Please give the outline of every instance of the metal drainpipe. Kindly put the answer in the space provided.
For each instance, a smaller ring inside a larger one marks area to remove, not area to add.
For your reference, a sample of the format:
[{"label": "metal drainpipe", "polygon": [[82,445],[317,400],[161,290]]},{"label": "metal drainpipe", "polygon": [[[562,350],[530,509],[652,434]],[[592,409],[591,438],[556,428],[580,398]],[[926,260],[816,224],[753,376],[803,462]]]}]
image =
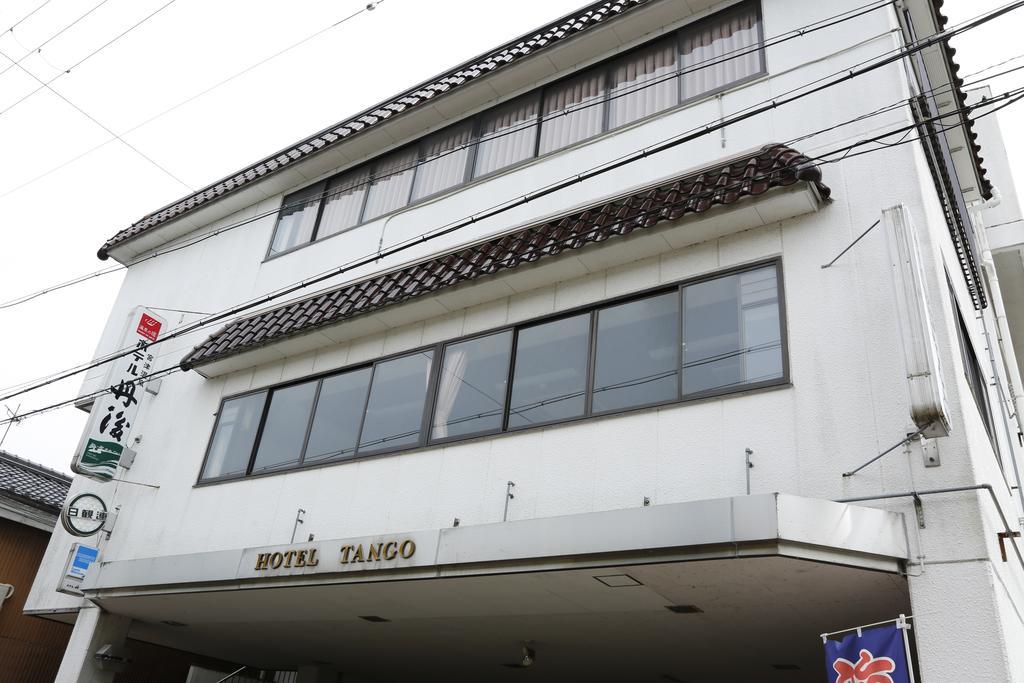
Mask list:
[{"label": "metal drainpipe", "polygon": [[1024,557],[1007,519],[991,485],[987,484],[980,484],[976,485],[927,490],[865,496],[838,499],[833,502],[849,503],[898,498],[912,498],[917,499],[922,496],[950,493],[974,491],[983,489],[987,490],[997,510],[1003,524],[1005,531],[1018,559],[1023,571],[1024,569]]},{"label": "metal drainpipe", "polygon": [[[974,207],[974,224],[978,226],[977,235],[982,251],[982,265],[985,271],[991,293],[992,304],[995,312],[997,340],[1000,355],[1006,374],[1007,389],[1014,419],[1017,424],[1019,434],[1024,434],[1024,425],[1022,425],[1021,398],[1016,391],[1023,386],[1016,362],[1010,362],[1004,341],[1010,335],[998,277],[981,214],[981,209],[997,207],[1001,201],[1001,194],[994,188],[994,199]],[[1024,514],[1024,491],[1012,437],[1008,432],[1009,454],[1017,487],[1018,501]],[[1007,400],[1002,387],[987,326],[983,313],[981,320],[997,390],[1005,404]]]}]

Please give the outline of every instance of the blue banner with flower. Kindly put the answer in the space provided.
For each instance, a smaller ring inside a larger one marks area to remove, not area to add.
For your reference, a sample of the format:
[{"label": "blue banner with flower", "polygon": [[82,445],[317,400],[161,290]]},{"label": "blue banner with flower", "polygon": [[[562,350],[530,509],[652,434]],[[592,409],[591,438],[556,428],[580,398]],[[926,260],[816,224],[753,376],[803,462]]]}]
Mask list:
[{"label": "blue banner with flower", "polygon": [[906,653],[903,629],[898,622],[882,626],[857,629],[838,639],[829,638],[825,640],[827,683],[911,683],[913,679]]}]

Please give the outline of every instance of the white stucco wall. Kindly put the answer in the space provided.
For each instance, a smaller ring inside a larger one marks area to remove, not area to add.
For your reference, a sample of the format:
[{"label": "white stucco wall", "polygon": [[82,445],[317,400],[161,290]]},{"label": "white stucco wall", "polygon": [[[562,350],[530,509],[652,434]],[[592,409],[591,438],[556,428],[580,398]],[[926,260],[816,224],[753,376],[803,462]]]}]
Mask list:
[{"label": "white stucco wall", "polygon": [[[559,256],[559,282],[531,289],[484,281],[461,290],[431,320],[406,325],[376,314],[359,339],[207,380],[193,371],[165,378],[158,396],[148,396],[134,435],[143,437],[127,479],[160,487],[89,483],[77,478],[71,491],[100,490],[122,513],[103,555],[106,561],[288,542],[298,507],[307,511],[299,534],[335,538],[450,526],[456,516],[464,526],[501,520],[506,481],[518,484],[508,517],[519,519],[638,506],[646,495],[656,505],[745,492],[744,448],[753,448],[752,493],[776,491],[828,499],[989,483],[1012,518],[1019,511],[991,449],[963,372],[945,274],[949,274],[984,367],[987,354],[920,148],[914,143],[822,166],[835,200],[818,211],[708,242],[676,249],[670,236],[686,232],[689,218],[661,231],[665,242],[657,253],[631,251],[628,240],[609,242],[610,265],[587,260],[585,251]],[[747,263],[781,257],[792,385],[235,482],[195,487],[219,401],[228,395]],[[485,207],[719,118],[719,101],[715,98],[677,110],[272,260],[263,260],[276,221],[271,215],[190,248],[130,267],[96,354],[114,350],[128,310],[139,305],[214,312],[484,209]],[[1000,562],[995,533],[1002,528],[985,492],[925,498],[926,529],[910,528],[915,558],[909,579],[918,619],[918,647],[926,680],[1007,680],[1011,666],[1024,681],[1020,650],[1008,655],[1008,642],[1024,642],[1024,577],[1019,567]],[[347,280],[656,181],[769,142],[784,142],[905,98],[907,89],[903,67],[897,63],[852,82],[566,190],[335,281]],[[827,271],[820,268],[878,218],[882,208],[907,203],[921,235],[934,323],[950,406],[951,436],[938,440],[942,466],[925,469],[918,444],[895,452],[850,479],[841,476],[913,431],[884,236],[877,228]],[[767,50],[769,76],[722,96],[721,109],[731,113],[887,51],[898,44],[891,15],[879,12]],[[27,606],[35,611],[73,607],[78,601],[53,592],[71,538],[56,530]],[[900,109],[792,144],[812,156],[910,120]],[[771,37],[841,10],[835,3],[764,1],[764,32]],[[936,672],[976,639],[985,643],[985,670],[951,677]],[[173,365],[212,329],[160,344],[158,368]],[[279,206],[281,195],[206,227],[211,231]],[[475,291],[506,286],[498,299],[475,306]],[[877,503],[908,514],[908,525],[916,527],[909,499]],[[952,621],[973,634],[971,643],[956,641],[947,628]],[[82,391],[102,387],[102,372],[93,372]],[[197,316],[172,313],[172,327]],[[1016,446],[999,436],[1007,453]]]}]

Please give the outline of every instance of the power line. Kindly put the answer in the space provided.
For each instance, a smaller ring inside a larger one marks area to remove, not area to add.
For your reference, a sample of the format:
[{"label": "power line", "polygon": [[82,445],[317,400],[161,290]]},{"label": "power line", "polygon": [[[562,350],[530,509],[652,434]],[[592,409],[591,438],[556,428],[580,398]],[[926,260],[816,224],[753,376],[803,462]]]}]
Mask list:
[{"label": "power line", "polygon": [[[182,336],[345,273],[355,268],[370,264],[509,210],[646,157],[675,147],[726,127],[843,83],[972,29],[1024,5],[1024,0],[1019,0],[1002,7],[900,49],[894,54],[858,68],[843,70],[838,78],[823,77],[811,82],[822,84],[798,94],[791,94],[808,86],[801,86],[763,104],[751,106],[729,117],[723,117],[717,122],[665,139],[659,143],[620,157],[512,200],[500,203],[462,220],[452,222],[437,229],[395,244],[390,247],[261,296],[198,321],[181,326],[163,337],[161,341]],[[136,349],[132,348],[116,352],[40,381],[0,398],[3,401],[81,373],[131,353]],[[936,121],[972,108],[966,108],[933,117],[929,120]],[[997,98],[986,100],[985,105],[992,104]]]},{"label": "power line", "polygon": [[107,126],[38,77],[20,64],[14,61],[4,52],[0,50],[0,55],[10,61],[22,71],[28,75],[96,125],[117,139],[134,152],[171,178],[191,191],[195,191],[192,187],[179,178],[170,171],[113,131]]},{"label": "power line", "polygon": [[0,310],[8,309],[35,299],[49,293],[63,289],[108,274],[122,270],[126,270],[125,266],[118,265],[95,271],[45,288],[32,293],[20,296],[6,302],[0,304]]},{"label": "power line", "polygon": [[42,48],[71,28],[90,15],[110,0],[101,0],[100,2],[81,15],[69,24],[66,25],[57,32],[29,51],[16,61],[12,60],[12,64],[0,71],[1,76],[15,66],[20,65],[20,63],[30,55],[41,52]]},{"label": "power line", "polygon": [[[128,268],[119,264],[110,267],[87,273],[67,281],[38,290],[1,303],[0,310],[10,308],[35,299],[46,294]],[[280,212],[282,210],[305,202],[305,200],[292,204],[284,204],[279,208],[268,211],[181,243],[165,250],[158,250],[137,259],[132,265],[189,247],[230,230]],[[792,139],[790,143],[798,142],[822,133],[837,129],[907,105],[907,100],[901,99],[893,103],[806,135]],[[964,88],[989,80],[1023,69],[1023,65],[988,76],[982,80],[964,83]],[[1024,58],[1023,54],[963,76],[965,79],[1017,59]],[[953,86],[949,84],[923,92],[938,95],[952,90]],[[336,193],[326,191],[323,198],[328,199]],[[408,169],[403,167],[391,173],[401,173]],[[426,162],[420,161],[408,167],[417,167]],[[650,82],[645,82],[643,87],[651,87]],[[503,132],[487,140],[507,134]],[[513,133],[521,130],[517,128],[510,131]],[[346,186],[346,191],[351,191],[352,187]],[[464,147],[458,147],[453,151],[459,151]],[[537,124],[532,120],[530,126]],[[433,156],[429,161],[437,160]],[[452,152],[448,151],[439,157]]]},{"label": "power line", "polygon": [[[824,157],[832,156],[901,132],[905,129],[902,127],[867,139],[859,140],[851,144],[834,149],[819,156],[820,161],[819,165],[837,163],[849,157],[881,151],[887,151],[889,146],[862,151],[855,155],[844,154],[838,159],[825,160]],[[16,418],[17,421],[104,395],[111,392],[112,388],[104,388],[82,396],[78,396],[23,413]],[[135,381],[131,384],[140,384],[183,371],[180,366],[174,365]],[[765,174],[756,174],[752,177],[743,179],[726,188],[712,188],[704,191],[702,195],[709,195],[717,192],[736,188],[745,182],[767,178]],[[999,97],[1013,96],[1004,106],[1024,99],[1024,87],[1005,93]],[[958,114],[961,110],[957,110],[919,122],[912,123],[907,127],[915,128],[924,123]],[[640,212],[633,218],[639,219],[649,215],[658,213],[662,209],[653,209]],[[916,141],[923,136],[902,140],[899,144],[908,144]],[[0,426],[12,422],[14,418],[0,419]],[[943,128],[942,131],[960,127],[958,123]],[[562,239],[566,242],[578,239],[576,235]],[[964,110],[972,110],[980,106],[976,104],[967,106]],[[782,169],[796,168],[802,164],[793,164]],[[982,114],[978,118],[994,113],[995,109]],[[779,172],[779,168],[769,173]],[[161,341],[166,341],[169,337],[164,337]]]},{"label": "power line", "polygon": [[[217,88],[272,59],[293,49],[360,14],[370,11],[385,0],[377,0],[356,12],[301,40],[261,61],[234,74],[205,90],[199,92],[125,131],[121,135],[126,135],[169,113],[199,97]],[[174,2],[176,0],[171,0],[136,24],[92,52],[48,81],[48,84],[67,74],[123,36]],[[20,186],[11,191],[19,189],[59,169],[104,146],[117,138],[113,137],[106,141],[69,160]],[[44,89],[42,86],[25,95],[0,111],[1,116]],[[0,196],[6,196],[9,192]]]},{"label": "power line", "polygon": [[[641,82],[610,95],[609,99],[624,97],[674,78],[708,68],[775,45],[858,17],[889,5],[887,0],[875,1],[785,32],[754,47],[739,48],[693,64],[684,69],[676,69],[657,78]],[[343,18],[307,37],[171,107],[124,132],[129,133],[247,72],[370,9],[381,4],[384,0],[379,1]],[[277,213],[291,205],[284,204],[280,207],[257,215],[165,250],[159,250],[135,260],[135,264],[188,247],[232,229]],[[72,280],[0,303],[0,310],[21,304],[48,293],[97,277],[125,269],[125,266],[114,266],[80,276]],[[561,116],[604,103],[604,101],[586,103],[531,120],[521,126],[514,126],[487,138],[488,142]],[[480,144],[482,140],[478,139],[439,154],[427,160],[419,160],[393,170],[382,176],[375,176],[375,180],[404,172],[440,158]],[[2,198],[54,172],[104,146],[117,138],[112,138],[79,155],[0,195]],[[346,192],[369,183],[369,180],[346,188]],[[321,199],[331,198],[335,193],[325,191]],[[252,207],[255,203],[242,208]]]},{"label": "power line", "polygon": [[13,33],[14,29],[50,3],[53,0],[45,0],[44,2],[36,7],[27,14],[17,21],[2,33]]},{"label": "power line", "polygon": [[[868,138],[858,140],[851,144],[839,147],[816,157],[819,166],[839,162],[851,157],[875,152],[888,150],[893,145],[860,151],[855,154],[849,153],[854,149],[902,132],[915,129],[926,123],[933,122],[982,107],[982,102],[953,111],[938,115]],[[84,396],[80,396],[24,413],[19,416],[19,420],[108,393],[111,389],[103,389]],[[1006,101],[1004,105],[990,109],[976,118],[981,118],[1024,98],[1024,87],[1003,94],[986,101],[985,106],[1000,101]],[[206,327],[232,312],[231,311],[213,316],[207,320],[184,326],[163,337],[160,341],[165,341],[182,334]],[[704,191],[704,196],[738,187],[743,183],[768,177],[763,174],[756,174],[751,178],[744,178],[730,187],[722,188],[715,187]],[[446,234],[457,228],[452,227],[426,234],[422,238],[395,250],[400,250]],[[184,370],[174,365],[150,376],[147,380]],[[636,214],[635,218],[642,218],[647,215],[659,213],[662,209],[653,209]],[[104,360],[92,363],[92,368],[121,356],[114,355]],[[924,136],[901,140],[896,144],[900,145],[914,142]],[[364,264],[357,260],[342,268],[354,268]],[[0,398],[1,402],[26,391],[21,391]],[[942,128],[943,131],[959,127],[959,122]],[[564,237],[564,241],[577,240],[578,236]],[[834,159],[825,158],[843,153],[841,157]],[[795,164],[783,168],[796,168],[803,164]],[[65,375],[54,380],[64,379],[72,375]],[[0,420],[0,425],[6,424],[7,420]],[[775,169],[769,173],[777,173],[781,169]]]},{"label": "power line", "polygon": [[[658,78],[646,81],[637,90],[647,88],[685,73],[689,73],[713,66],[812,32],[835,25],[889,5],[889,0],[875,0],[869,3],[783,33],[754,48],[740,48],[724,53],[718,57],[703,60],[683,70],[677,69]],[[143,121],[122,133],[126,135],[139,129],[242,75],[339,25],[369,9],[368,6],[314,33],[284,49],[234,74]],[[111,138],[1,194],[1,199],[75,162],[112,142],[115,138]],[[549,115],[550,118],[601,104],[597,102],[585,104]],[[520,128],[512,127],[501,133],[490,136],[489,141],[517,132]],[[471,145],[457,147],[438,156],[460,151]],[[0,111],[0,116],[21,102],[24,98]],[[624,96],[631,93],[623,91],[612,97]],[[541,122],[542,116],[528,125]],[[392,173],[404,172],[403,166]],[[369,4],[378,6],[385,0]],[[824,23],[843,17],[831,23]]]}]

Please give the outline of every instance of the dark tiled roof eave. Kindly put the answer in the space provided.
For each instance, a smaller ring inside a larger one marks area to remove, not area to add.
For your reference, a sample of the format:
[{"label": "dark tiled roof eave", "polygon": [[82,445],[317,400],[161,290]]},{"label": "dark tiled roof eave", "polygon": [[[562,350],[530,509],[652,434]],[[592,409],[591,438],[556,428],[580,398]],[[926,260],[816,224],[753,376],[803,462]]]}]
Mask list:
[{"label": "dark tiled roof eave", "polygon": [[[993,187],[987,176],[987,170],[984,165],[984,158],[981,154],[981,146],[977,141],[978,135],[974,130],[973,121],[967,113],[967,96],[964,79],[959,76],[960,67],[955,59],[956,49],[949,45],[948,41],[944,41],[939,46],[943,53],[952,80],[951,85],[957,100],[957,108],[961,110],[960,118],[966,139],[968,148],[980,185],[978,190],[983,199],[992,199]],[[943,0],[932,0],[932,6],[935,14],[938,31],[944,31],[949,20],[942,12]]]},{"label": "dark tiled roof eave", "polygon": [[680,176],[674,180],[601,203],[392,270],[355,283],[351,283],[229,323],[192,350],[179,364],[185,371],[278,342],[472,280],[654,226],[767,192],[771,189],[804,181],[814,186],[822,198],[828,199],[831,190],[821,182],[821,172],[807,157],[784,145],[772,144],[753,153]]},{"label": "dark tiled roof eave", "polygon": [[516,39],[402,93],[263,159],[190,195],[147,215],[108,239],[97,252],[99,259],[106,259],[110,250],[167,222],[182,216],[283,169],[297,161],[314,155],[398,115],[497,71],[506,66],[617,17],[652,0],[600,0],[572,14]]},{"label": "dark tiled roof eave", "polygon": [[54,513],[58,512],[66,497],[71,483],[71,477],[0,450],[0,496],[8,496],[25,503]]}]

